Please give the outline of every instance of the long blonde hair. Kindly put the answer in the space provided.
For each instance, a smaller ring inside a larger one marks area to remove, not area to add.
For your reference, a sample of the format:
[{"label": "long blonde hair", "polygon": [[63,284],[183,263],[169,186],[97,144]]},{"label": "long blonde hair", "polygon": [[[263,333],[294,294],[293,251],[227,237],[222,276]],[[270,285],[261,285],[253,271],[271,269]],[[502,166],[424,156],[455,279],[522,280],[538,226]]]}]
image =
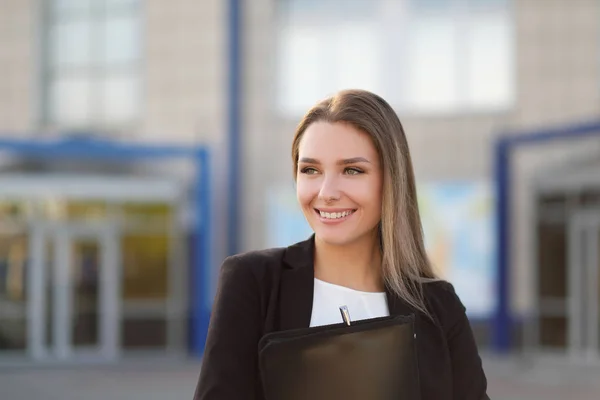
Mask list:
[{"label": "long blonde hair", "polygon": [[318,103],[307,112],[297,127],[292,146],[292,155],[295,179],[297,173],[300,142],[305,131],[312,124],[318,121],[324,121],[332,123],[341,122],[349,124],[370,136],[378,152],[383,171],[382,214],[379,228],[382,257],[382,273],[385,285],[396,295],[418,310],[429,316],[423,294],[422,283],[436,278],[425,251],[421,221],[418,207],[415,180],[409,148],[402,125],[397,115],[389,104],[378,95],[364,90],[344,90]]}]

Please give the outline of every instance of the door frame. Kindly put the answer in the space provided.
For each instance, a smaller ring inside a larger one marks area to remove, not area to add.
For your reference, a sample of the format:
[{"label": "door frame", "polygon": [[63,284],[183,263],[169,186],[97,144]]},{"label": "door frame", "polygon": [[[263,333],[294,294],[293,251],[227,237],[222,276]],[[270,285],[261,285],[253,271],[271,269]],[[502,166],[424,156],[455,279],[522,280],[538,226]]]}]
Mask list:
[{"label": "door frame", "polygon": [[600,274],[600,209],[583,209],[575,212],[570,216],[568,227],[568,246],[567,250],[568,258],[567,270],[568,284],[568,308],[569,312],[567,350],[570,357],[576,361],[591,362],[600,362],[600,297],[598,285]]},{"label": "door frame", "polygon": [[[108,361],[116,359],[120,352],[121,270],[120,261],[120,248],[118,238],[118,230],[111,223],[36,223],[31,230],[30,259],[32,263],[27,285],[31,288],[28,304],[28,348],[30,356],[35,360],[70,361]],[[73,261],[71,247],[77,239],[90,239],[99,243],[100,269],[98,280],[98,304],[99,310],[98,345],[90,348],[77,348],[73,345],[71,336],[73,324],[73,283],[69,276]],[[46,345],[48,315],[46,311],[46,301],[51,301],[52,310],[52,343]],[[48,242],[53,248],[53,269],[49,270],[47,247]],[[53,286],[52,299],[46,299],[46,283],[49,279]]]}]

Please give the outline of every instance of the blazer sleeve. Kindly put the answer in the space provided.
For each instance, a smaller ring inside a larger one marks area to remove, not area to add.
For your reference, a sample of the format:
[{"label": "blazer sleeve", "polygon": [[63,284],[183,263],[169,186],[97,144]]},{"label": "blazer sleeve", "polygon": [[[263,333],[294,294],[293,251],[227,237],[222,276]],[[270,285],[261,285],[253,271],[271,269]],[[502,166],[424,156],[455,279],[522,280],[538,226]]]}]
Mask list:
[{"label": "blazer sleeve", "polygon": [[260,297],[256,279],[248,263],[238,256],[227,257],[222,265],[210,321],[200,374],[193,400],[255,400],[255,385],[257,374],[257,349],[260,333]]},{"label": "blazer sleeve", "polygon": [[452,285],[448,283],[450,299],[447,304],[450,306],[447,315],[446,337],[450,353],[453,381],[453,399],[458,400],[489,400],[487,393],[487,381],[472,330],[466,314],[466,309],[456,293]]}]

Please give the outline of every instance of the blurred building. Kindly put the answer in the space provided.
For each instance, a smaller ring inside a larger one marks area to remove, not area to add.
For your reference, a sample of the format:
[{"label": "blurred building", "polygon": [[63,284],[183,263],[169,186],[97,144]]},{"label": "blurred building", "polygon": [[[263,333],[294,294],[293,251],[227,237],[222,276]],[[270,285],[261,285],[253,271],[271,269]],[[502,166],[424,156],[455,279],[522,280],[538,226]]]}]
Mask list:
[{"label": "blurred building", "polygon": [[[0,139],[34,143],[126,142],[133,145],[204,146],[211,154],[212,241],[210,269],[214,275],[225,254],[273,245],[284,229],[273,224],[279,200],[292,190],[290,147],[295,125],[312,102],[341,88],[360,87],[378,92],[396,108],[407,132],[419,185],[436,200],[449,187],[483,188],[491,203],[483,211],[493,223],[495,196],[494,144],[500,135],[521,135],[560,128],[563,139],[513,147],[510,164],[507,297],[503,300],[513,322],[513,347],[521,343],[557,350],[598,354],[599,343],[598,250],[597,196],[600,191],[599,142],[594,136],[570,140],[579,125],[600,120],[600,0],[229,0],[0,0]],[[185,162],[154,162],[116,163],[104,160],[58,159],[19,155],[14,146],[0,154],[0,357],[39,360],[79,360],[86,357],[105,359],[138,351],[183,354],[189,351],[190,298],[195,292],[211,290],[186,285],[193,246],[181,245],[189,235],[187,197],[193,186],[193,167]],[[497,254],[489,250],[484,278],[471,279],[479,270],[443,271],[465,297],[485,284],[485,300],[474,296],[466,302],[470,310],[485,302],[473,320],[480,343],[488,346],[500,324],[491,324],[497,305]],[[26,286],[32,264],[47,272],[37,292]],[[447,253],[455,250],[443,243],[430,246],[442,271]],[[427,197],[424,202],[439,214],[440,206]],[[490,227],[490,242],[497,243],[497,232]],[[237,179],[239,191],[232,191],[231,178]],[[112,277],[100,278],[103,270],[112,270]]]}]

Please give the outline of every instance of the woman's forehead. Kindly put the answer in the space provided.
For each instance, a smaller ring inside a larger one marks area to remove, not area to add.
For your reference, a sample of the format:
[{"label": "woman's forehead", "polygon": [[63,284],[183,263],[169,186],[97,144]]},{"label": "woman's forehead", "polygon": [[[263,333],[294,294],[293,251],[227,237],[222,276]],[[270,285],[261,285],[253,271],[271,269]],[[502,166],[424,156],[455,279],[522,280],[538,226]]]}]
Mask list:
[{"label": "woman's forehead", "polygon": [[301,156],[313,158],[337,159],[340,158],[346,159],[360,157],[370,160],[377,158],[377,152],[369,135],[348,124],[340,123],[319,122],[313,124],[307,128],[300,142],[299,151]]}]

